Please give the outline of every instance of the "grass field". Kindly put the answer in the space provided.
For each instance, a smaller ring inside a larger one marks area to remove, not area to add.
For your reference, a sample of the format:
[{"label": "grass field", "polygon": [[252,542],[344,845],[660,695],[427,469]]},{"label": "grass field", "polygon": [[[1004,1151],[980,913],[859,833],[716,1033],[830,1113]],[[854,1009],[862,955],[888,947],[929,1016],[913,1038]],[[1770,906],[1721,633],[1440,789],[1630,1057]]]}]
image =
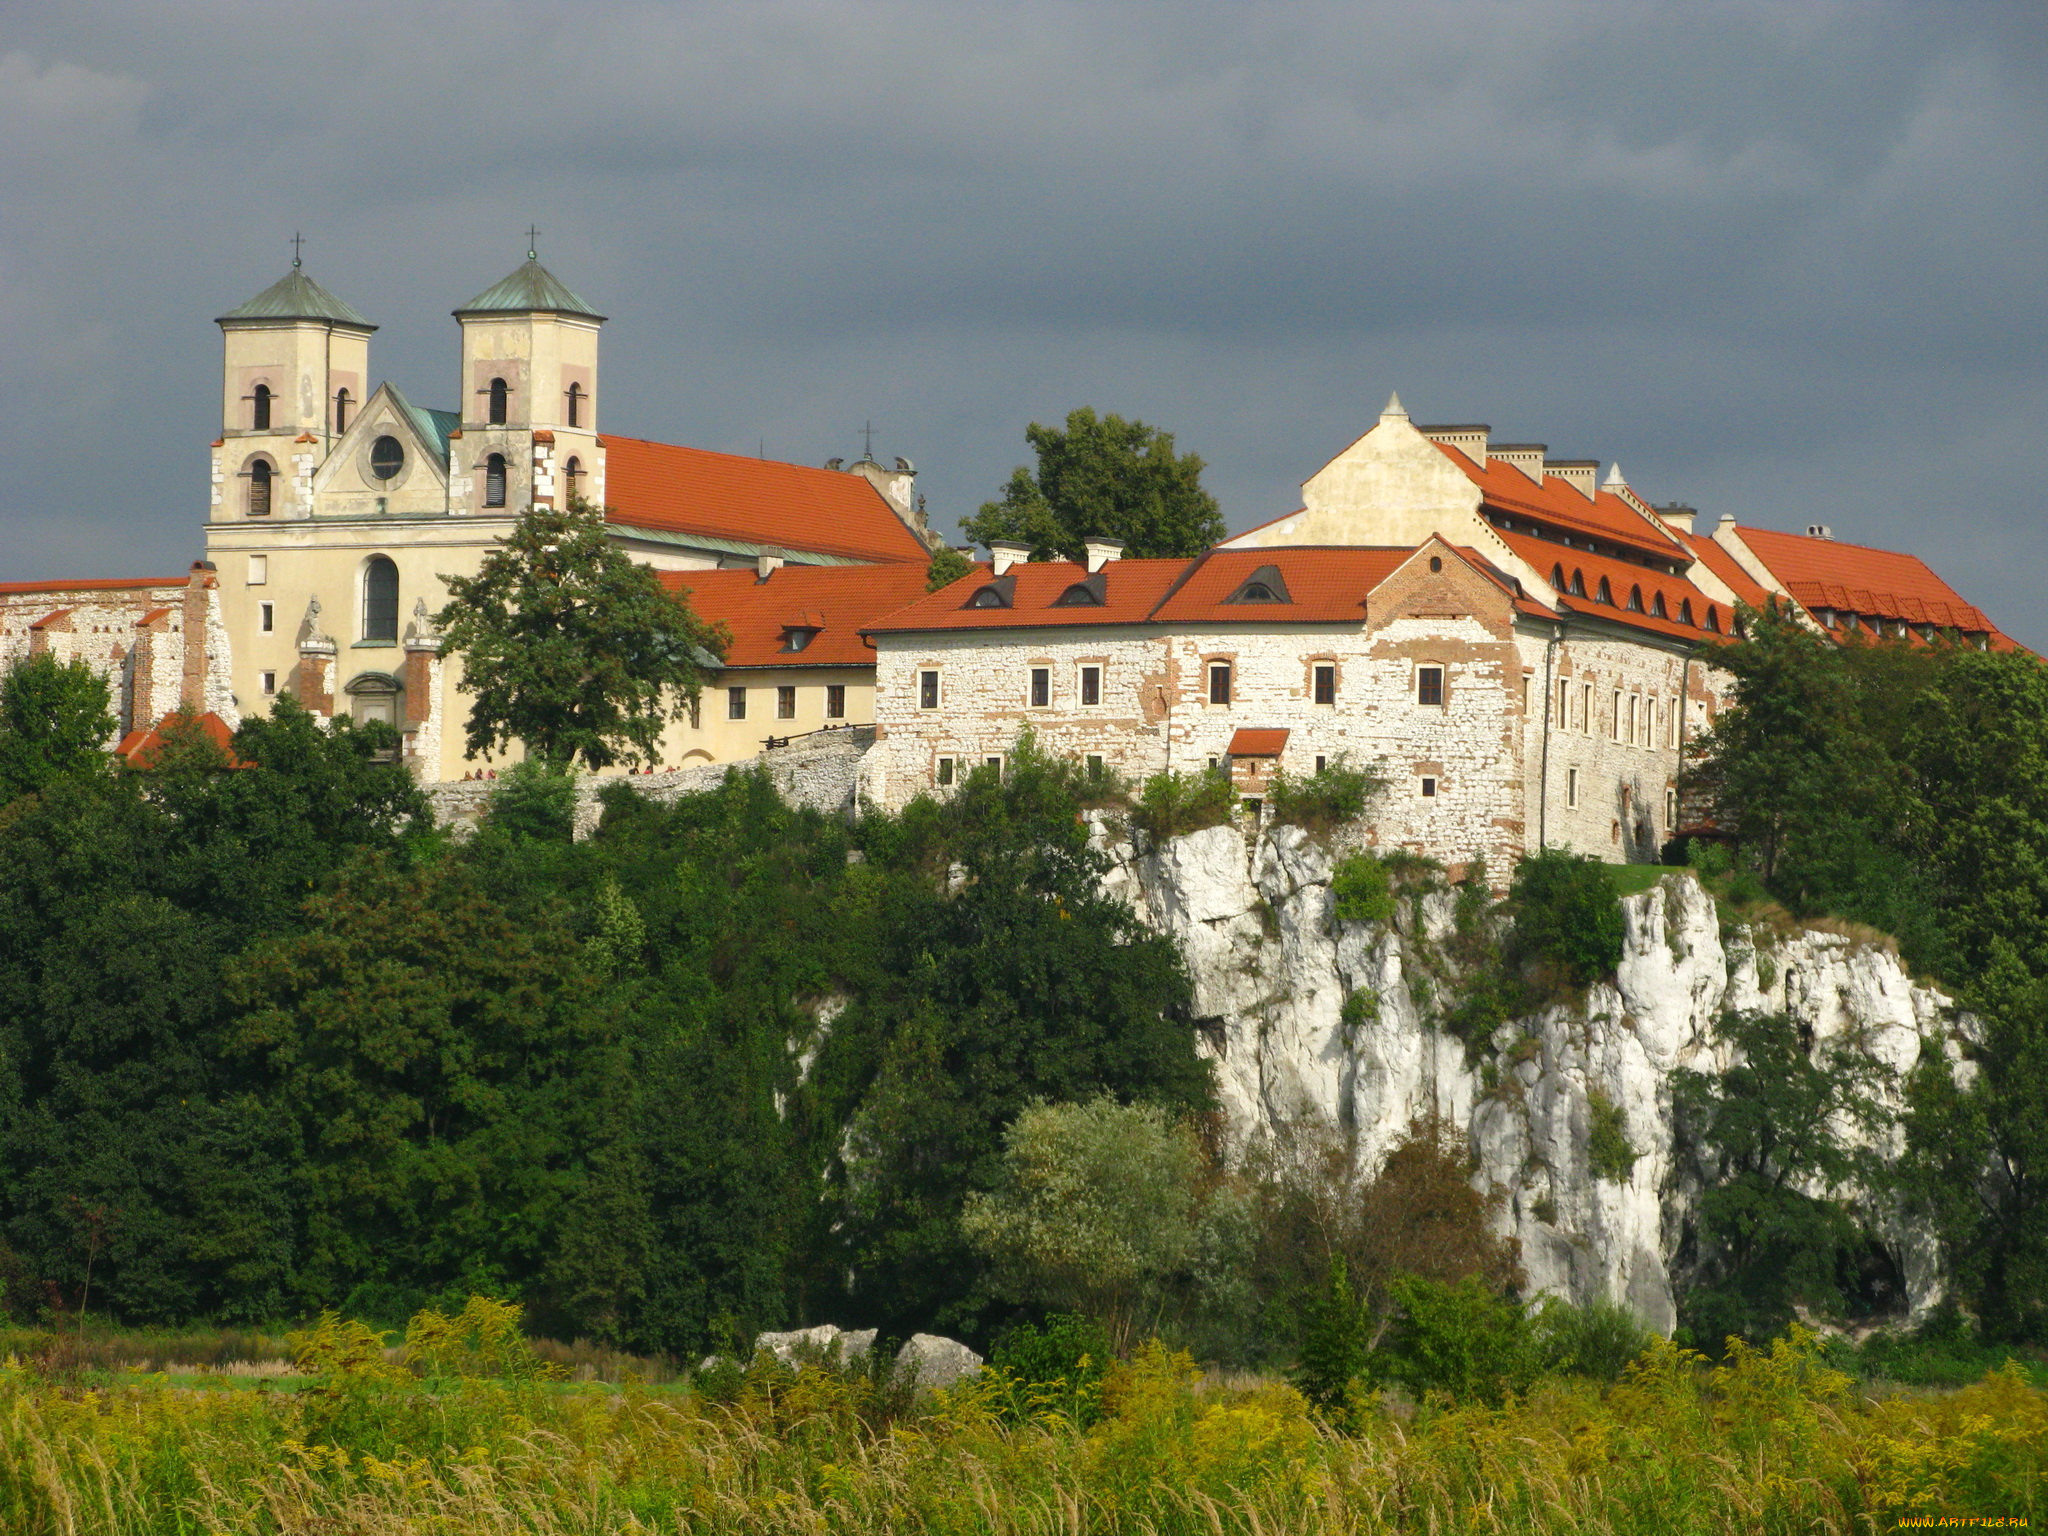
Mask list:
[{"label": "grass field", "polygon": [[1359,1401],[1346,1429],[1318,1421],[1291,1388],[1272,1380],[1213,1380],[1156,1344],[1112,1372],[1086,1430],[1053,1406],[1071,1395],[987,1377],[935,1394],[853,1371],[757,1366],[708,1391],[683,1383],[575,1381],[510,1333],[466,1327],[460,1317],[410,1332],[402,1354],[357,1325],[333,1323],[299,1340],[301,1374],[233,1374],[235,1362],[151,1374],[59,1361],[51,1372],[13,1361],[0,1374],[0,1528],[13,1536],[270,1532],[328,1536],[466,1536],[470,1533],[779,1532],[1025,1533],[1650,1532],[1890,1532],[1921,1516],[2048,1518],[2048,1396],[2013,1368],[1956,1391],[1872,1390],[1827,1367],[1808,1339],[1710,1365],[1667,1345],[1650,1352],[1617,1385],[1555,1380],[1500,1409]]}]

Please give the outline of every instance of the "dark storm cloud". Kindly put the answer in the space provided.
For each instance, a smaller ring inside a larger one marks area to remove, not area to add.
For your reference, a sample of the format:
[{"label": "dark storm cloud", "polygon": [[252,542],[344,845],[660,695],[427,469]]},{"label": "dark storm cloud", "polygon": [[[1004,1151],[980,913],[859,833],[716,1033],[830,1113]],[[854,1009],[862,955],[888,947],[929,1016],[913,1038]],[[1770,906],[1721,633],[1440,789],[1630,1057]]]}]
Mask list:
[{"label": "dark storm cloud", "polygon": [[1491,420],[1502,435],[1620,461],[1644,495],[1918,550],[2032,644],[2048,646],[2029,574],[2048,554],[2039,462],[2048,450],[2048,31],[2038,4],[1051,4],[272,4],[25,7],[0,12],[0,420],[7,577],[175,568],[197,551],[205,446],[217,428],[215,315],[275,278],[303,226],[311,271],[382,324],[373,362],[422,401],[452,400],[452,305],[510,269],[532,218],[551,266],[607,310],[605,420],[616,430],[813,461],[845,451],[871,415],[885,450],[915,456],[942,521],[971,509],[1022,455],[1021,426],[1086,402],[1159,420],[1212,461],[1211,480],[1238,526],[1291,508],[1296,484],[1366,425],[1394,386],[1422,418]]}]

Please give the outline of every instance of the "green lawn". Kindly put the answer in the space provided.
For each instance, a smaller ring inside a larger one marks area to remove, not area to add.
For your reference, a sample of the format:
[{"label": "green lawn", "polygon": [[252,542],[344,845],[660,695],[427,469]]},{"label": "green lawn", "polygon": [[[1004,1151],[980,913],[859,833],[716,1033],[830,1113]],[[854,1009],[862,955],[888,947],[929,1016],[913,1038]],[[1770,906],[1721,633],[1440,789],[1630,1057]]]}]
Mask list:
[{"label": "green lawn", "polygon": [[1611,864],[1604,866],[1618,896],[1634,895],[1651,888],[1664,876],[1676,872],[1673,866],[1658,864]]}]

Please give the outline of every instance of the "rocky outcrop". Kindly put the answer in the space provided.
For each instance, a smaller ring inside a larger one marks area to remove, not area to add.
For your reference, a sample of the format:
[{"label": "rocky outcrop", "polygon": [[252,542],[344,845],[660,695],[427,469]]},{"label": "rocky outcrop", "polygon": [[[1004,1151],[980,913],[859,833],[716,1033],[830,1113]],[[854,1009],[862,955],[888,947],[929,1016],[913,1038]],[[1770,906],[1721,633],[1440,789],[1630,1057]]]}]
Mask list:
[{"label": "rocky outcrop", "polygon": [[[1356,1134],[1361,1162],[1375,1164],[1417,1116],[1435,1112],[1464,1130],[1478,1162],[1476,1182],[1506,1191],[1502,1218],[1518,1239],[1531,1287],[1576,1301],[1611,1298],[1667,1332],[1675,1320],[1673,1270],[1693,1198],[1693,1155],[1673,1117],[1673,1076],[1679,1069],[1718,1070],[1729,1058],[1718,1025],[1728,1011],[1785,1012],[1810,1031],[1816,1049],[1845,1037],[1903,1077],[1928,1049],[1954,1054],[1950,999],[1913,979],[1887,948],[1830,932],[1725,933],[1714,900],[1687,871],[1673,870],[1645,893],[1623,899],[1627,948],[1614,978],[1589,988],[1582,1003],[1510,1022],[1469,1062],[1466,1045],[1437,1024],[1445,971],[1434,959],[1452,926],[1454,897],[1444,890],[1404,904],[1392,926],[1337,921],[1330,886],[1332,855],[1301,829],[1282,826],[1256,836],[1222,825],[1142,851],[1112,839],[1113,884],[1159,929],[1177,940],[1193,979],[1197,1010],[1229,1122],[1240,1139],[1314,1117]],[[1916,1312],[1938,1300],[1942,1281],[1927,1234],[1883,1212],[1873,1212]],[[1596,1176],[1589,1153],[1592,1094],[1620,1107],[1637,1160],[1625,1180]],[[1347,1025],[1345,1000],[1366,993]]]},{"label": "rocky outcrop", "polygon": [[977,1373],[983,1365],[983,1358],[964,1344],[946,1337],[920,1333],[912,1335],[899,1352],[896,1364],[899,1377],[913,1381],[918,1387],[945,1388]]},{"label": "rocky outcrop", "polygon": [[754,1347],[756,1355],[765,1350],[787,1366],[836,1358],[840,1362],[849,1363],[866,1357],[872,1349],[878,1331],[874,1329],[847,1331],[829,1323],[809,1328],[782,1332],[763,1332],[757,1336]]}]

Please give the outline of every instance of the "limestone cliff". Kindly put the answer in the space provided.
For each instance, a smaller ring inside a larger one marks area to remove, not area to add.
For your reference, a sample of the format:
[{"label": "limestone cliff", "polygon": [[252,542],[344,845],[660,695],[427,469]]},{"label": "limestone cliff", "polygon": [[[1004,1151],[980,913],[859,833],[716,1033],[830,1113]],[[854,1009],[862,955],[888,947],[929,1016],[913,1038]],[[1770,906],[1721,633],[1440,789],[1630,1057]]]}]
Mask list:
[{"label": "limestone cliff", "polygon": [[[1696,1188],[1693,1156],[1672,1115],[1673,1072],[1727,1065],[1717,1026],[1726,1011],[1783,1011],[1804,1024],[1817,1044],[1847,1035],[1902,1077],[1927,1049],[1955,1056],[1950,1000],[1914,980],[1886,948],[1826,932],[1724,934],[1714,901],[1688,871],[1674,870],[1648,892],[1624,899],[1628,941],[1617,976],[1588,990],[1582,1007],[1558,1006],[1497,1030],[1493,1048],[1468,1064],[1465,1044],[1432,1023],[1442,968],[1429,962],[1452,925],[1453,897],[1443,892],[1403,904],[1392,926],[1335,921],[1330,854],[1299,828],[1279,827],[1253,837],[1230,825],[1185,835],[1146,853],[1116,842],[1114,885],[1183,950],[1228,1117],[1239,1136],[1310,1114],[1357,1132],[1362,1160],[1376,1161],[1419,1113],[1440,1112],[1470,1136],[1480,1183],[1501,1186],[1532,1288],[1582,1302],[1601,1297],[1629,1304],[1645,1321],[1668,1332],[1675,1319],[1673,1277]],[[1938,1299],[1941,1281],[1931,1240],[1886,1212],[1872,1212],[1916,1312]],[[1589,1163],[1590,1091],[1621,1107],[1637,1160],[1625,1183],[1598,1178]],[[1377,999],[1370,1016],[1347,1027],[1342,1005],[1359,990]]]}]

